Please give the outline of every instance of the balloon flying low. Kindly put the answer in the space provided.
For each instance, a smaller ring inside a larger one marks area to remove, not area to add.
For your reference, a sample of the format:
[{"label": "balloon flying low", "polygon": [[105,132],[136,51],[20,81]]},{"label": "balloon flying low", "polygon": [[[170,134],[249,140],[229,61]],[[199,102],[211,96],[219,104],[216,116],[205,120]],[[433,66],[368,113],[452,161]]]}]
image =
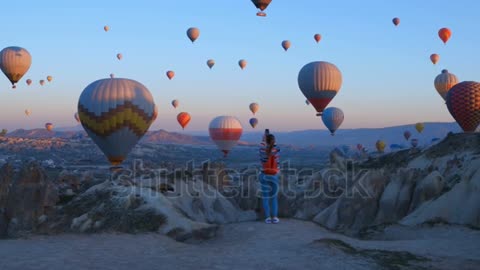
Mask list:
[{"label": "balloon flying low", "polygon": [[238,142],[242,134],[243,130],[242,126],[239,120],[232,116],[220,116],[215,118],[210,122],[209,127],[209,133],[210,137],[221,151],[223,152],[226,158],[228,154]]},{"label": "balloon flying low", "polygon": [[155,104],[152,96],[150,92],[145,86],[138,82],[133,80],[120,78],[109,78],[95,81],[87,86],[80,95],[78,103],[78,112],[81,124],[89,136],[106,156],[112,165],[118,165],[122,163],[132,149],[148,130],[154,119]]},{"label": "balloon flying low", "polygon": [[435,78],[434,83],[435,88],[441,97],[445,100],[448,92],[451,88],[459,82],[458,78],[453,74],[448,72],[449,71],[445,69]]},{"label": "balloon flying low", "polygon": [[471,81],[464,81],[455,85],[448,91],[446,99],[447,108],[452,116],[460,126],[464,132],[475,132],[480,123],[480,83]]},{"label": "balloon flying low", "polygon": [[330,107],[330,108],[325,109],[322,115],[322,120],[325,125],[329,130],[330,132],[333,137],[336,131],[336,130],[340,127],[344,120],[344,114],[342,110],[338,108],[334,107]]},{"label": "balloon flying low", "polygon": [[431,54],[430,59],[431,61],[434,65],[438,63],[437,62],[440,60],[440,56],[437,54]]},{"label": "balloon flying low", "polygon": [[439,38],[444,42],[442,43],[446,44],[450,38],[452,34],[451,30],[447,28],[441,28],[438,32],[438,33]]}]

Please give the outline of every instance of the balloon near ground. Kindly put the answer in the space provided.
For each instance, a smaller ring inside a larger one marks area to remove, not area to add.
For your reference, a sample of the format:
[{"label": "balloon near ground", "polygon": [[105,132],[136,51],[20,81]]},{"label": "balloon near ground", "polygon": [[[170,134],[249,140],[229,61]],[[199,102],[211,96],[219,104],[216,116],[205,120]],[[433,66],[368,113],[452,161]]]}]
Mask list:
[{"label": "balloon near ground", "polygon": [[12,84],[12,88],[15,88],[15,84],[24,76],[31,66],[32,58],[29,52],[25,49],[20,47],[12,46],[3,49],[0,53],[0,68],[2,71]]},{"label": "balloon near ground", "polygon": [[227,157],[228,153],[236,146],[243,132],[242,126],[239,120],[232,116],[218,116],[211,121],[209,125],[209,133],[210,137],[221,151],[224,153],[224,157]]},{"label": "balloon near ground", "polygon": [[418,139],[412,139],[411,141],[411,145],[414,149],[415,148],[417,147],[419,143]]},{"label": "balloon near ground", "polygon": [[27,79],[26,81],[27,85],[31,85],[32,84],[32,80],[31,79]]},{"label": "balloon near ground", "polygon": [[404,138],[408,141],[410,139],[411,135],[412,135],[410,131],[405,131],[404,134]]},{"label": "balloon near ground", "polygon": [[480,83],[471,81],[466,81],[457,84],[448,91],[446,101],[448,110],[452,116],[460,126],[464,132],[475,132],[480,123]]},{"label": "balloon near ground", "polygon": [[418,133],[422,133],[425,127],[423,123],[419,123],[415,124],[415,129],[416,129]]},{"label": "balloon near ground", "polygon": [[334,107],[330,107],[330,108],[325,109],[322,115],[322,120],[325,125],[329,130],[330,132],[333,137],[336,131],[336,130],[340,127],[344,120],[344,114],[342,110],[338,108]]},{"label": "balloon near ground", "polygon": [[197,40],[200,34],[200,30],[198,28],[192,27],[187,30],[187,36],[191,41],[193,43]]},{"label": "balloon near ground", "polygon": [[123,56],[121,53],[118,53],[117,55],[117,59],[120,60],[122,60]]},{"label": "balloon near ground", "polygon": [[448,72],[449,71],[445,69],[435,78],[434,83],[434,85],[437,91],[441,97],[445,100],[448,92],[451,88],[459,82],[458,78],[453,74]]},{"label": "balloon near ground", "polygon": [[130,79],[110,78],[95,81],[86,87],[81,94],[78,103],[78,112],[81,123],[87,133],[105,155],[112,165],[119,165],[124,161],[132,149],[148,130],[154,118],[155,105],[151,93],[145,86],[138,82]]},{"label": "balloon near ground", "polygon": [[40,80],[39,82],[42,87],[45,83],[45,81],[44,80]]},{"label": "balloon near ground", "polygon": [[191,117],[189,113],[185,112],[182,112],[177,115],[177,120],[180,125],[182,128],[183,129],[188,125],[191,119]]},{"label": "balloon near ground", "polygon": [[317,111],[317,116],[321,115],[323,111],[333,99],[339,91],[342,85],[342,75],[339,69],[333,64],[327,62],[319,61],[317,62],[312,62],[302,67],[298,75],[298,84],[301,91]]},{"label": "balloon near ground", "polygon": [[30,116],[31,112],[31,110],[29,109],[27,109],[24,111],[26,116]]},{"label": "balloon near ground", "polygon": [[104,25],[104,31],[107,32],[109,31],[110,27],[106,25],[105,27]]},{"label": "balloon near ground", "polygon": [[378,152],[383,153],[385,149],[386,145],[386,143],[384,141],[380,140],[379,139],[376,143],[376,148]]}]

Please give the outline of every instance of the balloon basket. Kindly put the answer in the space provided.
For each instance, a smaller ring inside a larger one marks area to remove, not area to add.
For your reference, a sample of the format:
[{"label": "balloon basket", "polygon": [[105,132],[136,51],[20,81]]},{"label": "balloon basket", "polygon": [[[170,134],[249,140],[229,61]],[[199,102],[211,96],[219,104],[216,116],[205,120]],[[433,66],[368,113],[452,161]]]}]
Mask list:
[{"label": "balloon basket", "polygon": [[267,16],[265,12],[257,12],[257,14],[256,15],[260,17],[266,17]]},{"label": "balloon basket", "polygon": [[318,116],[322,116],[324,114],[321,112],[319,112],[315,115]]}]

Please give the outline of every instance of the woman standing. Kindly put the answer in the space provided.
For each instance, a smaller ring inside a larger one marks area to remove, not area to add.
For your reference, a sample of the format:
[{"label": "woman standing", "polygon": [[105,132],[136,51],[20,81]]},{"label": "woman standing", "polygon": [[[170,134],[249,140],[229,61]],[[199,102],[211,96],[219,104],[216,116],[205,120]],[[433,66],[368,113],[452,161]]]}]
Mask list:
[{"label": "woman standing", "polygon": [[[264,142],[261,143],[260,152],[260,158],[262,165],[262,172],[260,175],[260,179],[262,194],[262,200],[265,217],[265,223],[269,224],[273,223],[275,224],[279,223],[278,214],[278,201],[279,181],[278,174],[279,170],[278,166],[279,156],[279,150],[276,145],[275,136],[266,130],[264,138]],[[270,206],[270,200],[271,202],[271,209]]]}]

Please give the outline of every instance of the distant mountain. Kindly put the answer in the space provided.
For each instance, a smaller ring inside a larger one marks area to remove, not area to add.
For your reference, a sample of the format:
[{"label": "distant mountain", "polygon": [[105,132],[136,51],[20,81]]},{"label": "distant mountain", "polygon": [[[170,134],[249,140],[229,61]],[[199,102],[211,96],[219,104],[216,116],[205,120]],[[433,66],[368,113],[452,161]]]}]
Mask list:
[{"label": "distant mountain", "polygon": [[[394,144],[399,144],[410,145],[403,137],[404,131],[409,130],[412,134],[412,138],[418,138],[421,144],[429,144],[433,138],[443,138],[450,132],[460,132],[460,129],[456,123],[425,123],[425,130],[420,134],[415,130],[413,124],[408,125],[380,128],[342,129],[338,131],[335,136],[331,136],[329,132],[325,130],[309,130],[286,132],[275,132],[275,130],[270,131],[276,135],[278,144],[302,147],[306,146],[327,147],[331,147],[341,145],[352,145],[361,144],[369,148],[374,148],[375,142],[380,139],[385,141],[387,145]],[[164,130],[148,131],[141,141],[154,143],[167,144],[206,145],[211,145],[212,142],[208,136],[199,136],[173,132],[169,132]],[[37,129],[29,130],[19,129],[7,134],[7,137],[38,138],[49,138],[53,137],[62,138],[73,138],[86,135],[85,131],[61,131],[57,130],[50,132],[45,129]],[[241,139],[240,145],[256,145],[262,139],[262,131],[254,132],[244,133]]]}]

